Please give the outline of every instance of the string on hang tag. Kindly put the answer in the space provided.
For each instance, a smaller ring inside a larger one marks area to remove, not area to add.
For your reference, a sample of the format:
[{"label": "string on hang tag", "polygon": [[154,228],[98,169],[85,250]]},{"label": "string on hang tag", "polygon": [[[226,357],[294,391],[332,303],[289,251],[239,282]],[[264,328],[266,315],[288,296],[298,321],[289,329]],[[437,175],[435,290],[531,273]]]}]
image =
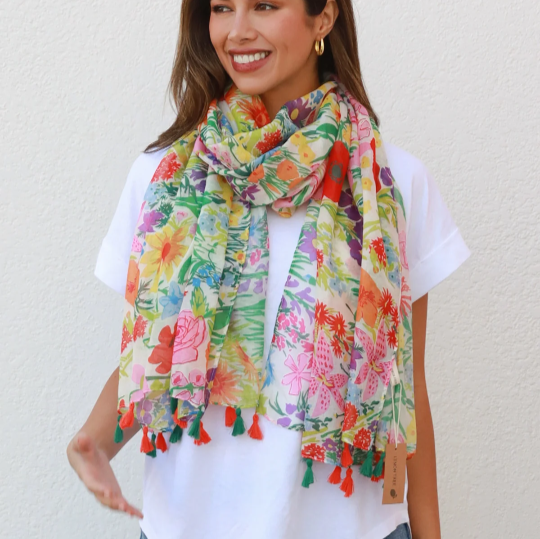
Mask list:
[{"label": "string on hang tag", "polygon": [[[394,437],[394,444],[387,442],[385,452],[385,468],[383,496],[382,504],[390,504],[403,503],[404,499],[405,475],[406,469],[407,443],[398,443],[402,394],[403,391],[397,366],[397,355],[393,362],[390,381],[391,387],[392,409],[392,418]],[[396,416],[394,396],[396,386],[399,386],[399,396],[397,416],[397,423]]]}]

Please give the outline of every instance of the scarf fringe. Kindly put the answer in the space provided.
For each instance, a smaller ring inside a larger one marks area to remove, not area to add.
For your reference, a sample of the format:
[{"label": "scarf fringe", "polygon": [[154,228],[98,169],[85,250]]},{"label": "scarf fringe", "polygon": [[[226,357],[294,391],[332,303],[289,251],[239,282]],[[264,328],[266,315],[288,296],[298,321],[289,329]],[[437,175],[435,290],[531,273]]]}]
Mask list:
[{"label": "scarf fringe", "polygon": [[354,490],[354,482],[352,476],[352,472],[353,472],[352,468],[348,468],[346,474],[346,476],[341,485],[340,488],[345,494],[345,497],[349,497],[353,494]]},{"label": "scarf fringe", "polygon": [[236,408],[236,417],[233,428],[232,435],[236,436],[244,434],[246,430],[245,427],[244,421],[241,415],[241,408]]},{"label": "scarf fringe", "polygon": [[307,467],[302,481],[302,487],[307,488],[313,483],[314,483],[314,474],[312,468],[313,464],[313,460],[311,459],[306,459],[306,463]]},{"label": "scarf fringe", "polygon": [[341,473],[341,466],[337,465],[336,465],[333,471],[329,477],[327,481],[331,484],[339,484],[342,482]]},{"label": "scarf fringe", "polygon": [[263,438],[262,432],[259,423],[259,416],[256,411],[253,416],[253,421],[252,425],[248,431],[249,436],[254,439],[258,440],[262,440]]},{"label": "scarf fringe", "polygon": [[236,418],[236,412],[234,407],[232,406],[227,406],[225,413],[225,423],[226,427],[231,427],[234,425]]}]

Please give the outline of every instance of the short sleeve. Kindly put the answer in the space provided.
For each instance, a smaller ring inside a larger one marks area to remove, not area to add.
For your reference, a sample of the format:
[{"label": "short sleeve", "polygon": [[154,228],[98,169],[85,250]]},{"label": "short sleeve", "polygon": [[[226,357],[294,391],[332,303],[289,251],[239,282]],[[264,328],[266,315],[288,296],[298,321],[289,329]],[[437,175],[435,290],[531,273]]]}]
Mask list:
[{"label": "short sleeve", "polygon": [[119,293],[124,295],[129,261],[135,228],[146,190],[166,150],[162,150],[154,153],[143,153],[134,161],[129,173],[107,233],[102,242],[98,255],[94,272],[95,276],[111,288]]},{"label": "short sleeve", "polygon": [[409,276],[411,289],[412,303],[423,296],[452,274],[471,254],[446,204],[432,175],[421,161],[417,160],[412,179],[410,213],[408,220],[407,247],[407,260],[409,267]]}]

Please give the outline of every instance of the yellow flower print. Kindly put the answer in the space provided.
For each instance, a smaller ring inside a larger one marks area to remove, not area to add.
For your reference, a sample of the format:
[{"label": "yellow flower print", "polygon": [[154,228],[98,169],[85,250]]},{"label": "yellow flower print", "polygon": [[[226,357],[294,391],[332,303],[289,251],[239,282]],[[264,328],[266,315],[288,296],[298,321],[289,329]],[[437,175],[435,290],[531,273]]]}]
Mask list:
[{"label": "yellow flower print", "polygon": [[371,202],[370,200],[366,200],[364,203],[363,208],[364,215],[370,211],[371,209]]},{"label": "yellow flower print", "polygon": [[352,129],[352,124],[349,123],[344,127],[343,132],[343,140],[350,144],[350,141]]},{"label": "yellow flower print", "polygon": [[366,177],[363,177],[362,180],[362,185],[364,190],[370,191],[373,183],[372,180]]},{"label": "yellow flower print", "polygon": [[367,168],[371,167],[371,161],[367,156],[363,156],[361,160],[361,168]]},{"label": "yellow flower print", "polygon": [[242,264],[244,263],[246,258],[245,253],[241,251],[237,251],[235,255],[234,256],[236,260]]},{"label": "yellow flower print", "polygon": [[306,137],[301,133],[297,131],[292,135],[291,136],[289,140],[290,140],[292,144],[299,147],[305,145],[307,141],[306,142]]},{"label": "yellow flower print", "polygon": [[245,241],[246,240],[249,238],[249,228],[246,228],[242,234],[240,236],[241,239]]},{"label": "yellow flower print", "polygon": [[238,146],[235,150],[236,155],[237,157],[242,163],[246,163],[250,162],[253,158],[252,154],[246,150],[246,149],[241,146]]},{"label": "yellow flower print", "polygon": [[167,280],[170,280],[173,274],[173,267],[179,264],[187,250],[187,246],[182,243],[186,236],[188,228],[187,221],[183,221],[176,230],[169,226],[164,227],[162,231],[147,235],[146,242],[152,248],[142,255],[140,262],[145,265],[141,275],[145,277],[155,276],[152,286],[153,293],[157,291],[161,275],[164,271]]},{"label": "yellow flower print", "polygon": [[241,204],[233,202],[230,215],[229,226],[234,227],[238,226],[240,217],[241,217],[243,212],[243,208]]},{"label": "yellow flower print", "polygon": [[300,162],[307,165],[311,165],[312,162],[315,157],[315,154],[311,148],[306,144],[305,144],[299,147],[299,156]]},{"label": "yellow flower print", "polygon": [[380,134],[377,130],[374,130],[374,136],[377,149],[378,148],[381,146],[382,142]]}]

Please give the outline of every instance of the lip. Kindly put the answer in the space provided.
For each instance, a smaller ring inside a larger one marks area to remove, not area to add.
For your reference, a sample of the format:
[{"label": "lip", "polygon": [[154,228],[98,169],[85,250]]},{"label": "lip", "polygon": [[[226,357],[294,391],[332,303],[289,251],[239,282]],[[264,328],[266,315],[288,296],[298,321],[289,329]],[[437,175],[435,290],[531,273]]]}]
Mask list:
[{"label": "lip", "polygon": [[[271,56],[272,52],[262,49],[232,49],[228,51],[230,57],[233,68],[238,72],[252,72],[259,69],[265,65]],[[253,54],[260,53],[263,52],[267,52],[271,53],[264,58],[247,64],[240,64],[234,60],[234,55],[248,55]]]}]

